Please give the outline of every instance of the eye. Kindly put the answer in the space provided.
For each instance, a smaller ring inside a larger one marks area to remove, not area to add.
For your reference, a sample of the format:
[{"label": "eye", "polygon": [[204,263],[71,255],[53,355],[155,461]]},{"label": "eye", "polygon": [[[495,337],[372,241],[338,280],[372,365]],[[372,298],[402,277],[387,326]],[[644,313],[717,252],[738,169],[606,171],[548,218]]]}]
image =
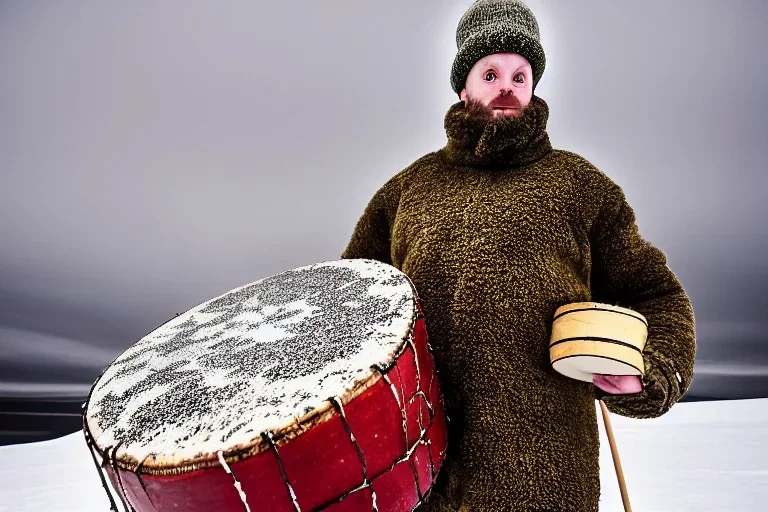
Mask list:
[{"label": "eye", "polygon": [[485,77],[485,81],[490,82],[494,81],[496,79],[496,75],[494,71],[490,71],[490,70],[486,72]]},{"label": "eye", "polygon": [[515,75],[514,80],[516,82],[520,83],[524,83],[525,79],[525,75],[523,73],[519,73]]}]

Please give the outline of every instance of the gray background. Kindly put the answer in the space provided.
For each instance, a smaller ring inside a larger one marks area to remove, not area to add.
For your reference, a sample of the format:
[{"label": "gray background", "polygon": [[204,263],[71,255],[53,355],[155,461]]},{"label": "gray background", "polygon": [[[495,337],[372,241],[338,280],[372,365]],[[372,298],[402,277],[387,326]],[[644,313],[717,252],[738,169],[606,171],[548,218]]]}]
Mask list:
[{"label": "gray background", "polygon": [[[119,353],[169,317],[239,285],[297,266],[338,258],[371,194],[389,177],[425,153],[444,145],[443,115],[456,98],[449,85],[456,22],[471,2],[436,0],[241,2],[164,1],[103,2],[71,1],[0,2],[0,397],[82,396],[102,368]],[[554,146],[580,153],[621,184],[635,209],[642,234],[663,250],[694,301],[700,342],[692,397],[729,398],[768,396],[767,296],[766,161],[768,154],[768,60],[766,56],[768,3],[761,1],[647,0],[643,2],[529,0],[540,24],[549,64],[537,91],[551,106],[549,130]]]}]

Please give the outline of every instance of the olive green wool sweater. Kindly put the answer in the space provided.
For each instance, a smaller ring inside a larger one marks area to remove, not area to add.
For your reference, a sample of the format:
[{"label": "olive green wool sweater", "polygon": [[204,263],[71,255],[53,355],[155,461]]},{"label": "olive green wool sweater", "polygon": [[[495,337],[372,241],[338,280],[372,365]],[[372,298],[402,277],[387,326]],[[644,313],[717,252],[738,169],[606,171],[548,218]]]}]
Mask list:
[{"label": "olive green wool sweater", "polygon": [[642,394],[604,397],[610,412],[634,418],[656,418],[669,410],[691,385],[696,342],[692,305],[661,251],[640,236],[634,214],[620,187],[581,156],[552,148],[546,130],[548,106],[536,96],[519,117],[494,119],[473,104],[455,103],[446,114],[447,146],[424,156],[386,182],[373,196],[356,225],[342,258],[369,258],[391,264],[411,278],[422,301],[430,340],[449,417],[449,439],[446,461],[424,511],[498,512],[529,511],[597,512],[600,491],[599,468],[599,439],[595,399],[603,395],[591,384],[563,377],[550,366],[548,345],[553,314],[558,307],[575,301],[596,301],[628,307],[644,314],[649,323],[649,337],[644,354],[646,369]]}]

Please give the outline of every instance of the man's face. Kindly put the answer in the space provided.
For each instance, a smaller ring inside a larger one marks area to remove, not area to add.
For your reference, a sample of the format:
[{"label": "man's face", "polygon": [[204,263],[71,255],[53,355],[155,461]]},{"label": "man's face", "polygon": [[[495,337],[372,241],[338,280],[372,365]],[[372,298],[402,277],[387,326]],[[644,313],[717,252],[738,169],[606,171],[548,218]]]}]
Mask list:
[{"label": "man's face", "polygon": [[509,115],[515,116],[520,114],[523,108],[530,102],[533,92],[533,78],[532,69],[527,59],[519,54],[511,53],[497,53],[485,57],[477,62],[470,71],[465,86],[460,95],[461,101],[473,100],[489,108],[495,117]]}]

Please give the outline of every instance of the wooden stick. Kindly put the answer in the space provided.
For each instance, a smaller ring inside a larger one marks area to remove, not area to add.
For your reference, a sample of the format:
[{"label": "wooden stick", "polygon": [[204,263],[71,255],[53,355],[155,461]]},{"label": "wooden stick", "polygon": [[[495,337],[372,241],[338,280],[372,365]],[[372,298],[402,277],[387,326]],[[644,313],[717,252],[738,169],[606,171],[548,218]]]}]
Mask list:
[{"label": "wooden stick", "polygon": [[630,504],[620,460],[619,455],[609,417],[609,412],[605,404],[601,399],[599,401],[606,431],[610,446],[613,460],[618,480],[624,508],[625,512],[631,512],[631,506]]}]

